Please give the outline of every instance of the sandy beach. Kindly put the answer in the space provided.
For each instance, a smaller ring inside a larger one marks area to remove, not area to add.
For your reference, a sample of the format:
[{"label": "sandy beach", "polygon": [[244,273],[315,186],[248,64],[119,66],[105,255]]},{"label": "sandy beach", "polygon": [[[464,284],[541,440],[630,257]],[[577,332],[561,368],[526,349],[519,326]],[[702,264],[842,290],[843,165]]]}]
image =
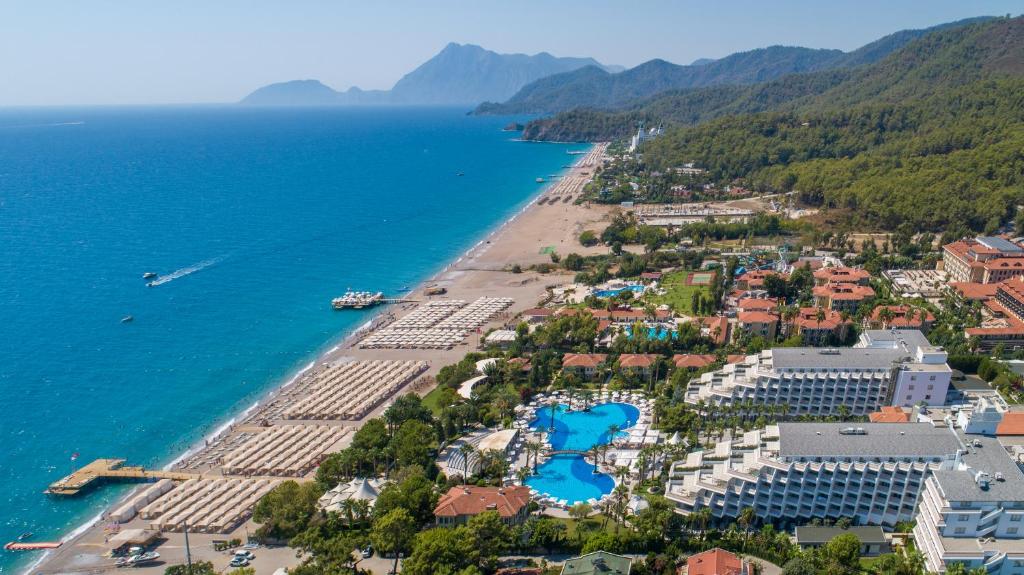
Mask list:
[{"label": "sandy beach", "polygon": [[[577,156],[575,164],[560,179],[545,186],[536,199],[428,281],[406,296],[418,301],[382,307],[367,329],[354,333],[261,400],[256,406],[232,419],[215,435],[189,451],[172,464],[173,469],[197,474],[202,479],[225,477],[223,458],[253,436],[284,425],[340,426],[354,430],[368,419],[379,415],[395,397],[410,391],[424,395],[433,388],[435,375],[441,367],[458,361],[468,352],[478,348],[480,337],[490,329],[510,324],[519,312],[536,306],[546,298],[548,288],[572,279],[565,273],[540,274],[525,269],[534,264],[550,263],[552,250],[562,256],[571,252],[584,254],[599,253],[608,248],[583,248],[576,239],[584,229],[601,230],[611,211],[609,207],[573,203],[599,163],[605,147],[597,144],[587,155]],[[339,362],[378,360],[427,363],[426,369],[390,392],[357,418],[307,421],[283,418],[286,411],[310,396],[320,374]],[[483,297],[512,298],[513,303],[451,349],[388,349],[359,347],[359,342],[372,332],[386,329],[427,301],[464,300],[468,303]],[[149,527],[150,522],[137,516],[130,521],[116,525],[106,519],[98,521],[46,556],[32,573],[97,573],[114,570],[106,540],[119,530]],[[244,539],[256,528],[249,519],[227,533],[189,533],[192,560],[210,560],[218,570],[228,568],[230,553],[213,551],[213,541]],[[170,565],[186,561],[183,534],[164,532],[165,541],[156,548],[162,557],[151,566],[135,568],[133,572],[157,575]],[[300,560],[289,547],[256,549],[257,558],[252,564],[258,575],[271,575],[276,569],[297,564]],[[351,439],[351,433],[333,433],[329,452],[345,447]],[[427,286],[446,288],[444,296],[425,296],[423,290]],[[509,271],[517,263],[524,271],[520,274]],[[297,478],[310,478],[314,472],[308,469]]]}]

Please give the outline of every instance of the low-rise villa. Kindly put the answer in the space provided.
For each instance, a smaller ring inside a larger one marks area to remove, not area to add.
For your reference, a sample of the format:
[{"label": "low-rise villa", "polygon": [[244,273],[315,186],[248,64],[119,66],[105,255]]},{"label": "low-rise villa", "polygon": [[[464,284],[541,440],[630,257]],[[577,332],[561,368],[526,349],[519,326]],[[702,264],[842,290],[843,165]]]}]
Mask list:
[{"label": "low-rise villa", "polygon": [[529,488],[522,486],[492,487],[481,487],[468,485],[453,487],[441,497],[434,511],[436,524],[447,526],[464,524],[472,517],[488,511],[496,511],[504,523],[511,525],[521,524],[527,518],[530,499]]}]

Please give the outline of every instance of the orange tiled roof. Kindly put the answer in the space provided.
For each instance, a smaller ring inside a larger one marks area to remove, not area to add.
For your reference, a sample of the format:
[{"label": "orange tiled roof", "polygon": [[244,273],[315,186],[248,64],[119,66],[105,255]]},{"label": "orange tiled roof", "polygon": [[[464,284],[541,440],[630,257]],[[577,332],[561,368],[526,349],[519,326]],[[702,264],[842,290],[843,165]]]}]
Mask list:
[{"label": "orange tiled roof", "polygon": [[815,279],[822,280],[826,283],[858,283],[867,281],[870,277],[870,273],[863,269],[840,266],[830,267],[822,268],[813,272]]},{"label": "orange tiled roof", "polygon": [[812,290],[813,295],[819,297],[827,297],[831,299],[842,300],[860,300],[875,296],[875,292],[871,287],[856,284],[844,283],[832,283],[815,287]]},{"label": "orange tiled roof", "polygon": [[998,425],[996,429],[996,435],[1024,435],[1024,412],[1008,412],[1003,415],[1003,419]]},{"label": "orange tiled roof", "polygon": [[[886,306],[878,306],[872,311],[871,318],[875,321],[881,321],[880,316],[883,309],[887,309],[891,312],[893,317],[887,324],[891,327],[920,327],[923,323],[920,318],[920,311],[907,305],[890,305]],[[936,319],[931,312],[926,310],[926,322],[932,322]],[[913,309],[914,319],[910,321],[907,316]]]},{"label": "orange tiled roof", "polygon": [[958,292],[964,298],[970,300],[986,300],[995,296],[998,284],[985,284],[970,282],[950,282],[948,285]]},{"label": "orange tiled roof", "polygon": [[710,354],[677,354],[673,356],[673,360],[677,368],[682,368],[699,369],[708,366],[715,362],[717,356]]},{"label": "orange tiled roof", "polygon": [[659,356],[655,354],[621,354],[619,357],[619,363],[620,367],[646,368],[651,366]]},{"label": "orange tiled roof", "polygon": [[[842,324],[842,314],[830,309],[811,307],[803,307],[798,310],[798,314],[793,318],[793,325],[803,329],[813,330],[818,329],[823,329],[834,330]],[[817,317],[819,308],[824,312],[824,317],[819,324]]]},{"label": "orange tiled roof", "polygon": [[737,308],[742,311],[765,311],[774,310],[778,304],[778,300],[774,298],[742,298],[737,303]]},{"label": "orange tiled roof", "polygon": [[757,323],[773,323],[778,321],[779,317],[774,314],[761,311],[750,311],[748,312],[739,312],[738,317],[739,321],[744,324]]},{"label": "orange tiled roof", "polygon": [[737,555],[719,548],[710,550],[690,556],[687,560],[687,575],[738,575],[742,570],[742,561]]},{"label": "orange tiled roof", "polygon": [[910,418],[909,414],[899,407],[895,406],[884,406],[877,412],[869,413],[869,420],[873,423],[910,423]]},{"label": "orange tiled roof", "polygon": [[580,354],[568,353],[563,356],[562,363],[563,367],[583,367],[585,368],[596,367],[607,359],[607,354]]},{"label": "orange tiled roof", "polygon": [[496,487],[459,486],[452,488],[444,495],[440,499],[434,511],[434,515],[440,517],[452,517],[477,515],[486,511],[497,511],[499,515],[506,518],[516,516],[530,501],[529,487],[523,486],[517,486],[500,488]]}]

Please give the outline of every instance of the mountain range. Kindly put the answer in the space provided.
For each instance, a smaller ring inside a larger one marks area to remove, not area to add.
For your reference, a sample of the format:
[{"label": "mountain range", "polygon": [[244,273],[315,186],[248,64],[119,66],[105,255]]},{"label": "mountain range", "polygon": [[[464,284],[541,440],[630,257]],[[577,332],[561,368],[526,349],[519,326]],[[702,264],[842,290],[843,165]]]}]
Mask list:
[{"label": "mountain range", "polygon": [[783,46],[773,46],[733,54],[717,60],[700,59],[687,66],[674,64],[660,59],[652,60],[620,73],[613,73],[594,67],[586,67],[546,77],[529,84],[503,103],[486,102],[475,109],[478,114],[546,114],[581,108],[616,108],[666,91],[724,85],[745,85],[768,81],[792,74],[850,68],[878,61],[904,45],[931,32],[952,26],[959,26],[975,21],[971,19],[919,30],[906,30],[893,33],[850,52],[838,50]]},{"label": "mountain range", "polygon": [[505,100],[529,83],[544,77],[586,67],[611,73],[621,71],[621,67],[604,65],[591,58],[556,57],[545,52],[534,55],[516,54],[500,54],[475,45],[450,43],[436,55],[403,77],[389,90],[361,90],[355,86],[341,93],[316,80],[298,80],[272,84],[259,88],[241,100],[240,104],[270,106],[377,105],[461,105],[474,106],[484,101]]}]

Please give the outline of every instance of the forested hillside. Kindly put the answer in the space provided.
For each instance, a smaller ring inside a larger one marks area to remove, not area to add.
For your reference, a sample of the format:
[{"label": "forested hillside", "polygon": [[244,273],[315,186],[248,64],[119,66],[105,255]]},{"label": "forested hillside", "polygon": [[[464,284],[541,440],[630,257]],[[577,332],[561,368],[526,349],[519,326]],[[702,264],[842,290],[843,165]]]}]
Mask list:
[{"label": "forested hillside", "polygon": [[[761,191],[795,191],[809,204],[850,211],[848,221],[859,226],[892,229],[904,226],[935,231],[953,223],[981,231],[994,229],[1012,215],[1018,203],[1024,203],[1024,18],[1006,18],[935,32],[917,40],[875,64],[851,70],[795,76],[749,88],[723,88],[666,95],[618,114],[575,112],[564,117],[579,123],[582,134],[627,127],[637,119],[696,125],[675,127],[643,148],[644,162],[656,169],[691,162],[708,169],[713,178],[724,183],[736,180]],[[570,139],[564,123],[557,127],[550,121],[530,125],[527,134],[563,131],[559,139]]]}]

